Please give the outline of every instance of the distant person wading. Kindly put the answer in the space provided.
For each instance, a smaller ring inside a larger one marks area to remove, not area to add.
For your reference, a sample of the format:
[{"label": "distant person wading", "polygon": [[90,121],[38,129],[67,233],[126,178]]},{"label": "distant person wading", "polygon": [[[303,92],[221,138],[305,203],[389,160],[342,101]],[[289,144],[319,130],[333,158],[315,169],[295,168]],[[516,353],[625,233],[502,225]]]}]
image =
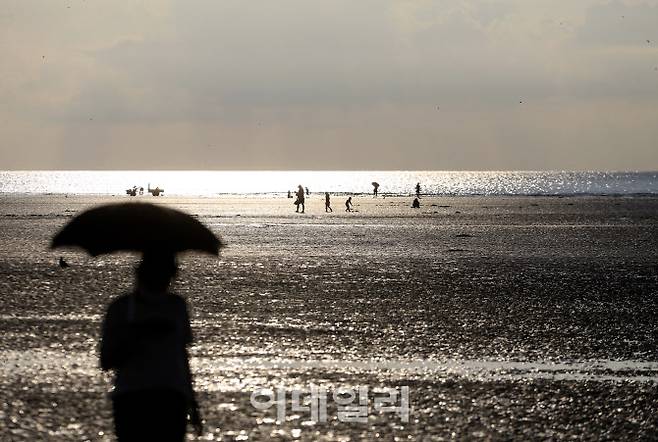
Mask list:
[{"label": "distant person wading", "polygon": [[297,207],[296,212],[299,212],[300,204],[302,209],[300,213],[305,213],[305,194],[304,189],[301,184],[300,184],[296,193],[297,198],[294,203]]},{"label": "distant person wading", "polygon": [[327,191],[325,194],[325,212],[333,212],[332,207],[331,209],[330,195]]}]

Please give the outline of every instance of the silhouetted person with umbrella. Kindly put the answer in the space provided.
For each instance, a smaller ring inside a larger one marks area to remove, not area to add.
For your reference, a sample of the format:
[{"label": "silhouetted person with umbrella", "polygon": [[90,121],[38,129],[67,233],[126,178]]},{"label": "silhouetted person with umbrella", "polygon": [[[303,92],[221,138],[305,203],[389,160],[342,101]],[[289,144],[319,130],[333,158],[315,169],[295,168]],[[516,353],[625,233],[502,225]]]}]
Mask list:
[{"label": "silhouetted person with umbrella", "polygon": [[377,197],[378,193],[379,185],[380,187],[379,183],[375,182],[372,182],[373,190],[373,196],[376,197]]},{"label": "silhouetted person with umbrella", "polygon": [[187,306],[184,299],[168,291],[170,283],[176,277],[177,269],[174,256],[169,254],[146,253],[136,271],[137,281],[135,292],[118,297],[110,304],[103,324],[100,351],[100,363],[103,370],[116,370],[115,387],[112,397],[116,434],[119,441],[159,440],[182,441],[185,437],[188,410],[192,409],[193,425],[200,425],[192,384],[187,348],[193,341]]},{"label": "silhouetted person with umbrella", "polygon": [[119,441],[182,441],[185,436],[188,413],[198,435],[202,432],[200,415],[194,393],[187,346],[193,341],[186,302],[180,297],[169,292],[169,287],[177,272],[175,254],[189,250],[201,251],[217,256],[222,243],[216,235],[196,219],[178,210],[146,203],[125,203],[100,206],[86,211],[72,219],[53,239],[51,247],[77,246],[83,248],[93,256],[118,251],[132,251],[144,253],[136,272],[137,282],[133,293],[122,295],[109,305],[103,324],[100,351],[100,363],[102,370],[115,370],[115,387],[112,397],[116,433]]}]

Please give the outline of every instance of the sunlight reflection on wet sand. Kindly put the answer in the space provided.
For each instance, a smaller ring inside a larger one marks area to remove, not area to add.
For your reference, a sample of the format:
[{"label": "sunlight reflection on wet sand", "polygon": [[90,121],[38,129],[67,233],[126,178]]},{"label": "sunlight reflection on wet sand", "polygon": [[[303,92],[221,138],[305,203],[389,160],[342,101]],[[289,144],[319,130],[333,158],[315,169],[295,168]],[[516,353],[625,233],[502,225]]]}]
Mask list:
[{"label": "sunlight reflection on wet sand", "polygon": [[[295,372],[297,379],[307,377],[310,381],[320,373],[342,373],[350,375],[373,374],[388,380],[398,380],[415,379],[434,380],[445,377],[456,377],[487,381],[542,379],[569,380],[658,382],[658,363],[632,360],[604,360],[533,362],[482,360],[467,360],[371,359],[359,360],[337,359],[314,359],[306,360],[261,356],[247,357],[191,358],[198,386],[207,391],[237,391],[264,385],[264,378],[270,378],[268,383],[285,384],[289,372]],[[63,352],[50,349],[0,351],[0,379],[7,380],[16,377],[32,377],[40,382],[56,385],[74,387],[69,383],[82,378],[101,378],[96,355],[82,352]]]}]

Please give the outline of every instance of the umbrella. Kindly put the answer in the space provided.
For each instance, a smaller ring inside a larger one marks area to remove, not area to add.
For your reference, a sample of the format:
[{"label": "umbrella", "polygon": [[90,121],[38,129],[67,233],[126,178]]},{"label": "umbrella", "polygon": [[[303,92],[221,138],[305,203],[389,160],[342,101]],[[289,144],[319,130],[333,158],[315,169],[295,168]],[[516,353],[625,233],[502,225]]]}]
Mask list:
[{"label": "umbrella", "polygon": [[119,251],[156,252],[174,253],[190,250],[194,250],[217,255],[223,244],[217,236],[200,222],[191,216],[180,211],[165,207],[146,203],[121,203],[99,206],[86,211],[77,216],[61,229],[52,240],[51,248],[70,246],[81,247],[93,256]]},{"label": "umbrella", "polygon": [[377,187],[381,186],[378,184],[380,183],[374,182],[370,183],[373,185],[371,186]]}]

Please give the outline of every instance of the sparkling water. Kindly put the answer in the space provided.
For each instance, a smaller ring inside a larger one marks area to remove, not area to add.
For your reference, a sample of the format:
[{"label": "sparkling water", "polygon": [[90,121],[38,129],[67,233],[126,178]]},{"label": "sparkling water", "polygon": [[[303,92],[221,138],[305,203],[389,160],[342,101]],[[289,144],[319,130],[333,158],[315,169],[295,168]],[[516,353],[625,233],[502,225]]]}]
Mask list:
[{"label": "sparkling water", "polygon": [[373,192],[373,182],[379,183],[379,194],[403,195],[415,193],[415,185],[420,182],[422,194],[456,195],[613,195],[658,194],[658,172],[629,172],[503,171],[262,171],[0,171],[0,193],[113,194],[125,194],[125,190],[134,186],[148,188],[160,187],[165,190],[165,195],[213,196],[223,194],[245,194],[276,195],[290,191],[294,192],[299,184],[313,192],[351,193],[356,194]]}]

